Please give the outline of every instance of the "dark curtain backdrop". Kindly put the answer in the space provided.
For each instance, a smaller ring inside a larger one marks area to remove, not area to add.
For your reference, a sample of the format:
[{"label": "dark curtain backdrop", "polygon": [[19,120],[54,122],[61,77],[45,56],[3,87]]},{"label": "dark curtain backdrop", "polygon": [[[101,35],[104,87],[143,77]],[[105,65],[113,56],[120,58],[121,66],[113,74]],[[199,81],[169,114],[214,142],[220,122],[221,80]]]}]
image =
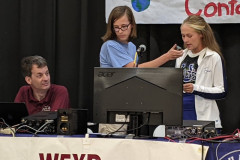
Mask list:
[{"label": "dark curtain backdrop", "polygon": [[[41,55],[47,59],[51,75],[51,79],[52,83],[63,85],[67,87],[70,95],[71,105],[74,108],[89,108],[89,120],[92,120],[93,90],[93,68],[99,66],[99,53],[102,42],[101,37],[105,32],[106,27],[105,18],[105,0],[8,0],[6,1],[0,0],[0,17],[1,21],[0,30],[0,48],[1,70],[0,85],[1,89],[0,96],[0,101],[13,101],[20,86],[25,84],[24,80],[20,72],[20,61],[24,56],[35,55]],[[240,107],[238,103],[240,84],[240,68],[239,66],[240,56],[239,52],[240,48],[240,24],[211,24],[212,27],[221,46],[226,62],[228,81],[228,93],[227,98],[218,102],[221,113],[222,123],[224,128],[224,132],[229,133],[240,127]],[[138,37],[134,42],[137,46],[144,43],[147,47],[147,50],[140,61],[146,61],[157,57],[166,52],[176,43],[182,46],[182,42],[178,24],[163,24],[147,25],[142,24],[138,26]],[[163,65],[169,67],[174,66],[174,60]]]}]

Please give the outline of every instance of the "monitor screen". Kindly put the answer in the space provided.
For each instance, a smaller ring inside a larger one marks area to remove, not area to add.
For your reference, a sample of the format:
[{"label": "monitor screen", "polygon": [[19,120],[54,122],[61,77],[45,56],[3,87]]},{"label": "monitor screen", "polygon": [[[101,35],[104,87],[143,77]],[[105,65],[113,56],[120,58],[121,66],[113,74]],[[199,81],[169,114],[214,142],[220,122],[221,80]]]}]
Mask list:
[{"label": "monitor screen", "polygon": [[154,68],[102,68],[96,67],[94,70],[94,92],[93,115],[93,122],[98,123],[128,123],[133,128],[137,128],[143,125],[161,125],[182,126],[182,104],[183,82],[182,69],[166,67]]}]

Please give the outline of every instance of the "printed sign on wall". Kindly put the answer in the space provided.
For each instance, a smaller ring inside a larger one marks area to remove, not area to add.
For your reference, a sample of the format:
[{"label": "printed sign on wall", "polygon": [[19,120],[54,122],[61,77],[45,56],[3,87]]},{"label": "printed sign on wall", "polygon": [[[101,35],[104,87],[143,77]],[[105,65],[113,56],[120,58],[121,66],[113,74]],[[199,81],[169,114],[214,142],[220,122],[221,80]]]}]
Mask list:
[{"label": "printed sign on wall", "polygon": [[106,0],[106,22],[111,11],[114,7],[122,5],[126,5],[130,7],[133,11],[136,19],[136,23],[141,24],[181,24],[186,17],[191,14],[195,14],[200,15],[209,23],[240,23],[240,1],[236,0],[170,0],[172,1],[166,0]]}]

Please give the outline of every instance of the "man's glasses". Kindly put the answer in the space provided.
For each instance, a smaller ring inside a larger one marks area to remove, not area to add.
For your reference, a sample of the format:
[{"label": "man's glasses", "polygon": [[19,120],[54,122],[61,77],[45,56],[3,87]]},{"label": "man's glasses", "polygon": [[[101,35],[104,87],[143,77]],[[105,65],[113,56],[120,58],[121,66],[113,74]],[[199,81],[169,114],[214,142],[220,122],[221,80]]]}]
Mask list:
[{"label": "man's glasses", "polygon": [[130,23],[127,25],[123,25],[120,27],[117,26],[113,27],[115,32],[119,32],[120,29],[123,31],[127,30],[129,25],[132,24]]}]

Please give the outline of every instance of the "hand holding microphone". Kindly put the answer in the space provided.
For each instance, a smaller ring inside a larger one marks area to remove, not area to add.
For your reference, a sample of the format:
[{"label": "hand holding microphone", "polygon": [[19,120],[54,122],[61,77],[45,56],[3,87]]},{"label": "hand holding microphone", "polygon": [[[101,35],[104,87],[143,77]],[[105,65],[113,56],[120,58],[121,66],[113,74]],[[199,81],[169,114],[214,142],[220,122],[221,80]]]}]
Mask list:
[{"label": "hand holding microphone", "polygon": [[[179,57],[183,55],[183,51],[179,46],[178,48],[176,43],[175,45],[173,45],[171,49],[166,53],[162,55],[157,58],[147,62],[142,63],[138,65],[139,59],[141,56],[141,52],[147,51],[146,50],[146,46],[144,45],[140,45],[137,50],[135,54],[134,64],[133,67],[142,67],[146,68],[150,67],[153,68],[158,67],[162,65],[170,60],[174,60]],[[180,50],[177,50],[178,49]]]},{"label": "hand holding microphone", "polygon": [[182,56],[183,52],[182,48],[178,46],[177,45],[176,43],[166,54],[168,55],[168,59],[171,60],[175,60],[177,58]]}]

